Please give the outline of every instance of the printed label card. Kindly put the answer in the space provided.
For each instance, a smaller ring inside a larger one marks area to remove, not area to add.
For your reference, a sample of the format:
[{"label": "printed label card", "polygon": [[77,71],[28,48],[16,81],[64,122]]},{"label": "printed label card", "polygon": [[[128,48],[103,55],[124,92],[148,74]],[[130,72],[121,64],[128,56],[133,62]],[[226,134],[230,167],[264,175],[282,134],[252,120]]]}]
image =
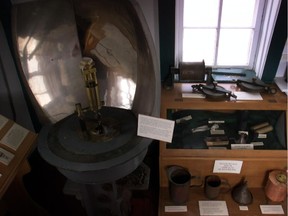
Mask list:
[{"label": "printed label card", "polygon": [[29,131],[25,128],[17,124],[13,124],[12,126],[0,141],[1,144],[3,144],[16,151],[17,149],[21,144],[27,135]]},{"label": "printed label card", "polygon": [[164,119],[139,114],[138,123],[137,135],[140,136],[144,137],[163,141],[167,142],[171,142],[173,137],[173,133],[175,124],[175,121]]},{"label": "printed label card", "polygon": [[261,213],[264,214],[269,214],[280,215],[284,215],[285,213],[281,205],[260,205]]},{"label": "printed label card", "polygon": [[14,157],[14,154],[11,153],[2,148],[0,148],[0,162],[6,165],[10,165],[9,164]]},{"label": "printed label card", "polygon": [[200,215],[203,216],[228,216],[228,209],[226,203],[226,201],[199,201],[199,205]]},{"label": "printed label card", "polygon": [[215,160],[214,164],[213,173],[229,173],[240,174],[243,162],[244,161],[232,160]]}]

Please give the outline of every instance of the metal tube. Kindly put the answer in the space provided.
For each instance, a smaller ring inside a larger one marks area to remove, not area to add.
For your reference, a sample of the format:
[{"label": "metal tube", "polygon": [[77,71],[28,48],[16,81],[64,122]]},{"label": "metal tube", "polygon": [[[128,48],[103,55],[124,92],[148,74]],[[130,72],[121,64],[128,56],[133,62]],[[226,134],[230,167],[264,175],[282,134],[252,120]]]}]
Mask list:
[{"label": "metal tube", "polygon": [[90,110],[94,112],[98,112],[101,108],[101,104],[99,95],[98,82],[96,74],[96,69],[94,65],[93,59],[86,57],[85,56],[81,62],[80,66],[85,83],[86,91],[88,98]]}]

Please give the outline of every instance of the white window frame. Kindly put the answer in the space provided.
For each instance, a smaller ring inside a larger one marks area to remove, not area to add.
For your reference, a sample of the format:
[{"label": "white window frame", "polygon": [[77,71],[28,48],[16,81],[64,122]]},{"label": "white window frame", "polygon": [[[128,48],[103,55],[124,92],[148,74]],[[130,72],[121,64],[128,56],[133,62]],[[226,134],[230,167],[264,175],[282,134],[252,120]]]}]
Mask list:
[{"label": "white window frame", "polygon": [[263,74],[264,68],[266,61],[273,34],[274,29],[279,11],[281,3],[281,0],[266,0],[266,6],[264,10],[263,18],[262,31],[260,36],[259,47],[255,61],[255,71],[257,76],[261,79],[261,78]]},{"label": "white window frame", "polygon": [[286,42],[285,47],[284,47],[280,61],[276,74],[276,75],[274,79],[275,82],[282,92],[285,92],[288,96],[288,86],[286,81],[284,80],[287,79],[287,75],[288,59],[288,39],[287,37]]},{"label": "white window frame", "polygon": [[[255,70],[257,76],[261,79],[263,72],[269,48],[278,14],[281,3],[281,0],[261,0],[261,7],[263,7],[263,14],[260,14],[260,16],[263,16],[262,22],[261,29],[256,29],[254,39],[258,39],[257,46],[253,46],[251,51],[251,55],[255,55],[255,58],[250,58],[249,68]],[[184,0],[176,0],[175,3],[175,61],[174,63],[176,68],[182,60],[183,28],[183,14]],[[260,25],[257,22],[256,25]]]}]

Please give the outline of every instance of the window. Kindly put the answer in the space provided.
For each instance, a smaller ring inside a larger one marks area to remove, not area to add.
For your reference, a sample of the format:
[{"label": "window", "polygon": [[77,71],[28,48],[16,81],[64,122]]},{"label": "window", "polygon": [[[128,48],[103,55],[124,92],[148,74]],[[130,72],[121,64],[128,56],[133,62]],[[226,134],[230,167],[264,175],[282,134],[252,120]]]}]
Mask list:
[{"label": "window", "polygon": [[[262,55],[265,50],[263,47],[267,42],[267,37],[271,39],[272,31],[273,27],[272,23],[276,21],[277,14],[281,1],[248,0],[176,0],[175,57],[175,65],[177,66],[179,62],[198,62],[204,60],[205,64],[216,68],[223,67],[233,67],[253,69],[257,68],[257,62],[261,62],[266,57]],[[262,53],[260,57],[257,55],[260,49]],[[263,27],[263,23],[271,28]],[[263,30],[266,30],[267,34],[263,34]],[[274,7],[274,13],[271,12]]]}]

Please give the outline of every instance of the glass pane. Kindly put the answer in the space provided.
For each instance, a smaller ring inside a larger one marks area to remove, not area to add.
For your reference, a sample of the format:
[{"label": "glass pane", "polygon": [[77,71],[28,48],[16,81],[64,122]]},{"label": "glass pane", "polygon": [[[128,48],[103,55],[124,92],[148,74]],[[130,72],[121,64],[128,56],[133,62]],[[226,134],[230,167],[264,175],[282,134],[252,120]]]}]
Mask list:
[{"label": "glass pane", "polygon": [[215,27],[217,26],[218,18],[219,4],[219,0],[184,0],[184,12],[183,23],[184,27]]},{"label": "glass pane", "polygon": [[218,60],[217,64],[222,66],[237,65],[246,65],[246,67],[249,63],[249,59],[251,47],[251,43],[253,35],[253,31],[248,29],[225,29],[220,31],[220,38],[218,52]]},{"label": "glass pane", "polygon": [[222,15],[221,23],[221,27],[250,27],[248,28],[254,27],[257,13],[256,12],[256,6],[257,0],[224,0],[223,2]]},{"label": "glass pane", "polygon": [[215,48],[216,40],[216,30],[214,29],[185,29],[183,35],[183,61],[186,62],[198,62],[203,60],[204,59],[206,65],[213,65],[214,61]]}]

